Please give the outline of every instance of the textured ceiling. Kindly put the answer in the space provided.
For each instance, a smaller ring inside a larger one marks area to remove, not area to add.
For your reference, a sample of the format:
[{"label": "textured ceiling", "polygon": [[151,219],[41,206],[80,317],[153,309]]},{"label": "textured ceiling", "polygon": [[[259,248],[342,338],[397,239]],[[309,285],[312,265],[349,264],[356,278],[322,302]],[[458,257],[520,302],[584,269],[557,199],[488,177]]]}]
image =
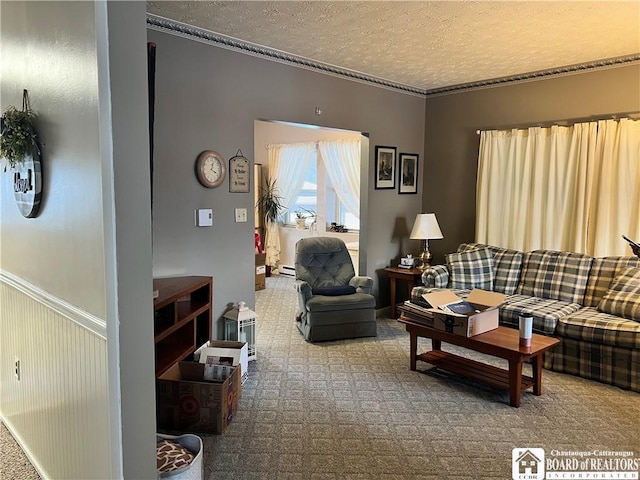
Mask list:
[{"label": "textured ceiling", "polygon": [[312,2],[292,1],[223,1],[213,2],[149,1],[146,8],[149,13],[237,39],[425,91],[456,85],[524,74],[619,57],[640,56],[640,1],[597,1],[593,2],[559,1],[429,1],[385,1],[316,1]]}]

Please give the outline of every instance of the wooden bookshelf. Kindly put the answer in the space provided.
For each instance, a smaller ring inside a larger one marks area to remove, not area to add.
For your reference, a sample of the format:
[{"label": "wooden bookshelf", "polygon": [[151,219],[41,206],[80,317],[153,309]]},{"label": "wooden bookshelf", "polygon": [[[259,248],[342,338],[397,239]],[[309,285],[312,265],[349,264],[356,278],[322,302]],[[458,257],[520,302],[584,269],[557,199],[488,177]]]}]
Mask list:
[{"label": "wooden bookshelf", "polygon": [[212,277],[202,276],[186,276],[182,277],[161,278],[153,280],[153,288],[158,292],[158,296],[154,300],[154,329],[155,351],[155,366],[156,376],[160,375],[175,363],[182,360],[195,351],[199,346],[212,339],[212,295],[213,281]]}]

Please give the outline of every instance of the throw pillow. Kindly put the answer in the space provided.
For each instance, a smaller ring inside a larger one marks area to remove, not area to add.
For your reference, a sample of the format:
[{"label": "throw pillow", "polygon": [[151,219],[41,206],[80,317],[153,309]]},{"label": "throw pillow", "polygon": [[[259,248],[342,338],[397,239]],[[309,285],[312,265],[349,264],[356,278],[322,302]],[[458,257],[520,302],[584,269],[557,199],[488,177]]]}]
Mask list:
[{"label": "throw pillow", "polygon": [[157,443],[157,470],[159,474],[166,473],[186,467],[191,464],[191,463],[196,456],[186,448],[174,441],[168,440],[162,440]]},{"label": "throw pillow", "polygon": [[352,294],[356,293],[356,288],[347,284],[342,286],[324,287],[317,287],[312,289],[312,294],[314,295],[335,296],[339,296]]},{"label": "throw pillow", "polygon": [[603,297],[598,306],[598,310],[602,312],[640,322],[640,267],[627,267],[618,274]]},{"label": "throw pillow", "polygon": [[492,291],[494,286],[493,257],[489,249],[485,247],[459,253],[447,254],[446,261],[450,276],[450,283],[449,287],[455,289],[470,289],[477,288],[485,290]]}]

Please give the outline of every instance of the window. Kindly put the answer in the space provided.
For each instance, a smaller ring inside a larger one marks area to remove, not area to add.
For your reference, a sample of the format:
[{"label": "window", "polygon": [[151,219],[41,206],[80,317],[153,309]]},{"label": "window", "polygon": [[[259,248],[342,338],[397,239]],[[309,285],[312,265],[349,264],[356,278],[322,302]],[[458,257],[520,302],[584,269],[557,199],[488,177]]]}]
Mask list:
[{"label": "window", "polygon": [[295,225],[296,221],[296,211],[300,211],[304,212],[308,210],[318,212],[318,189],[317,180],[318,176],[317,159],[317,150],[314,150],[310,164],[305,174],[303,184],[301,189],[293,199],[286,214],[285,223],[291,225]]},{"label": "window", "polygon": [[[311,211],[316,213],[318,222],[324,222],[328,230],[331,223],[343,225],[350,231],[359,230],[360,222],[357,216],[349,212],[347,208],[341,201],[327,172],[327,168],[317,148],[311,153],[311,160],[305,173],[303,185],[289,204],[289,208],[285,215],[285,224],[290,225],[296,225],[296,211],[306,212]],[[358,204],[359,199],[355,199]]]}]

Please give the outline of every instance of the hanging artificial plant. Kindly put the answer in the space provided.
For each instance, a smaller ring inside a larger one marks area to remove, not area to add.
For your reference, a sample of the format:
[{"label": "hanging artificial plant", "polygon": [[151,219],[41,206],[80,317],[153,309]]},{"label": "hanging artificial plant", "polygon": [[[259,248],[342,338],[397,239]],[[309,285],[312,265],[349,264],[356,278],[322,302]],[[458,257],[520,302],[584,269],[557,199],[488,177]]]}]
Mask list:
[{"label": "hanging artificial plant", "polygon": [[35,152],[40,153],[38,136],[32,124],[36,115],[30,108],[28,94],[26,88],[23,92],[23,106],[21,111],[12,106],[8,107],[0,118],[0,157],[6,158],[10,167],[13,168],[18,164],[23,163],[26,156],[31,155]]}]

